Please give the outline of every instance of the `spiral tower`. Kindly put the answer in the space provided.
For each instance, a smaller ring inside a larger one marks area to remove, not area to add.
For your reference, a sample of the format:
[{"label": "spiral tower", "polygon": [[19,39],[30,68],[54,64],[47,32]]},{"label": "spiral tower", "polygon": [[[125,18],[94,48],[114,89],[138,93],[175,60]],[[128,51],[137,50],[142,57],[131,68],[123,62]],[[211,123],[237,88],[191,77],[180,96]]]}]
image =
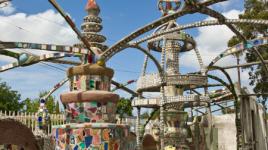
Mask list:
[{"label": "spiral tower", "polygon": [[[137,91],[142,94],[144,92],[160,92],[162,96],[158,97],[145,99],[140,97],[132,102],[132,106],[139,108],[143,107],[150,108],[160,109],[160,135],[154,135],[161,148],[161,150],[170,148],[179,149],[190,149],[189,141],[187,141],[190,135],[187,129],[188,114],[184,110],[185,104],[191,104],[205,101],[209,98],[206,96],[190,94],[187,94],[183,91],[200,86],[205,86],[207,83],[207,77],[203,73],[202,75],[203,65],[201,57],[196,47],[196,43],[192,36],[182,31],[178,31],[148,40],[148,49],[161,53],[161,59],[160,63],[163,73],[147,73],[145,72],[148,59],[146,57],[143,72],[137,82]],[[181,74],[180,69],[180,61],[179,59],[181,54],[193,50],[196,52],[197,58],[200,64],[201,74]],[[158,7],[161,12],[163,17],[172,14],[180,9],[181,4],[181,0],[159,0]],[[158,27],[153,34],[157,34],[178,27],[176,20],[171,20]],[[142,147],[137,136],[137,144],[140,149]],[[137,132],[138,137],[143,135],[141,134]]]},{"label": "spiral tower", "polygon": [[[106,38],[105,36],[100,34],[100,33],[103,28],[102,24],[102,20],[99,16],[100,12],[100,9],[98,5],[95,0],[89,0],[86,5],[85,9],[88,14],[88,15],[84,17],[84,21],[82,25],[81,26],[82,34],[87,40],[91,46],[91,50],[95,52],[96,54],[100,54],[101,53],[108,48],[108,46],[104,44],[106,40]],[[91,55],[85,55],[84,58],[84,64],[87,63],[94,63],[95,58],[94,57],[94,56],[90,54]],[[75,47],[84,48],[86,48],[84,44],[82,43],[78,43],[80,44],[76,44]]]},{"label": "spiral tower", "polygon": [[[135,149],[135,137],[130,134],[130,129],[128,125],[120,124],[116,124],[116,106],[119,100],[119,96],[110,90],[111,80],[115,72],[111,69],[106,67],[104,63],[96,63],[93,54],[86,54],[81,56],[83,64],[69,68],[67,71],[67,76],[70,82],[70,92],[62,93],[60,97],[61,101],[65,107],[66,119],[67,124],[57,126],[53,126],[52,133],[55,144],[57,149],[66,149],[70,150],[87,149],[116,150],[122,149],[133,150]],[[106,40],[105,36],[98,34],[102,30],[101,19],[99,16],[100,9],[95,0],[89,0],[85,8],[89,15],[84,18],[84,22],[81,27],[83,31],[83,35],[91,46],[91,50],[96,54],[100,53],[108,47],[103,44]],[[80,43],[75,46],[85,48],[85,45]]]}]

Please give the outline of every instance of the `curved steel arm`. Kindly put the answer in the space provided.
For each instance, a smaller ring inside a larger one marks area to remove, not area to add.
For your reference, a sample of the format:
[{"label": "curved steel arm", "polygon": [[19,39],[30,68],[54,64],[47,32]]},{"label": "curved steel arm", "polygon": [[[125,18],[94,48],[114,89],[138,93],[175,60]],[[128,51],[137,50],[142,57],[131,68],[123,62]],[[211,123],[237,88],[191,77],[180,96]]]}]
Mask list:
[{"label": "curved steel arm", "polygon": [[161,66],[154,56],[148,51],[150,50],[147,50],[144,48],[138,45],[129,45],[129,47],[135,48],[141,51],[146,55],[153,61],[157,68],[159,73],[162,73],[163,71],[162,67]]},{"label": "curved steel arm", "polygon": [[232,86],[228,84],[220,78],[212,75],[208,74],[208,78],[210,78],[219,82],[224,86],[227,88],[228,88],[228,90],[233,94],[231,95],[236,95],[235,91],[234,93],[233,90]]},{"label": "curved steel arm", "polygon": [[51,51],[62,52],[78,54],[89,54],[89,50],[83,48],[79,48],[71,46],[62,45],[48,44],[33,43],[23,42],[6,42],[0,41],[0,49],[14,49],[18,48],[23,49],[29,49],[42,50]]},{"label": "curved steel arm", "polygon": [[194,48],[195,53],[197,57],[197,59],[201,69],[201,73],[204,74],[205,70],[204,72],[204,64],[200,53],[198,49],[196,48]]},{"label": "curved steel arm", "polygon": [[[225,69],[229,69],[238,68],[239,67],[240,68],[241,67],[245,67],[249,66],[258,65],[262,63],[263,62],[258,61],[256,62],[254,62],[242,64],[237,65],[225,66],[221,68]],[[265,60],[265,63],[268,64],[268,60]]]},{"label": "curved steel arm", "polygon": [[118,83],[114,81],[111,82],[116,83],[116,85],[114,84],[116,87],[111,90],[111,92],[113,92],[117,90],[125,87],[137,81],[138,80],[130,80],[125,83],[123,84]]},{"label": "curved steel arm", "polygon": [[261,46],[266,45],[268,45],[268,37],[261,37],[263,38],[258,38],[251,40],[247,41],[247,44],[241,43],[238,44],[234,46],[229,48],[221,53],[215,58],[212,61],[209,65],[210,66],[212,66],[222,58],[227,56],[232,55],[236,53],[242,52],[244,50],[249,48]]},{"label": "curved steel arm", "polygon": [[[206,14],[213,17],[217,18],[220,22],[222,22],[231,30],[245,43],[243,44],[247,44],[247,41],[245,37],[240,33],[236,27],[231,24],[225,22],[226,19],[225,16],[224,16],[218,12],[207,7],[203,7],[198,11],[201,13]],[[268,77],[268,66],[264,63],[264,59],[257,49],[253,47],[253,49],[252,47],[254,53],[261,61],[265,71],[266,76]]]},{"label": "curved steel arm", "polygon": [[54,89],[52,89],[48,92],[49,93],[40,99],[42,99],[46,101],[48,97],[52,95],[55,91],[61,87],[68,81],[69,81],[69,78],[67,78],[58,83],[52,88]]},{"label": "curved steel arm", "polygon": [[121,86],[123,85],[113,80],[110,82],[117,87],[119,89],[121,89],[129,93],[134,97],[137,97],[139,94],[134,91],[130,89],[125,86]]},{"label": "curved steel arm", "polygon": [[248,49],[249,51],[250,47],[259,57],[258,57],[260,60],[265,69],[266,76],[268,77],[268,66],[267,66],[265,61],[261,55],[256,47],[268,44],[268,37],[262,37],[264,38],[259,38],[251,40],[246,42],[248,44],[241,43],[234,46],[226,50],[219,55],[210,63],[208,67],[210,67],[212,66],[222,58],[229,55],[243,51],[244,49]]},{"label": "curved steel arm", "polygon": [[[145,33],[167,22],[171,20],[174,20],[180,17],[190,13],[197,13],[199,8],[195,7],[187,6],[189,7],[184,7],[182,10],[178,11],[173,14],[168,15],[157,20],[151,23],[150,23],[143,27],[133,32],[129,35],[125,37],[112,46],[101,54],[100,57],[105,60],[108,59],[118,52],[125,48],[125,45],[132,40]],[[197,3],[196,4],[200,6],[207,6],[220,2],[225,1],[227,0],[210,0],[212,1],[208,1]]]},{"label": "curved steel arm", "polygon": [[230,84],[229,86],[227,85],[226,84],[223,80],[219,78],[214,76],[208,75],[208,77],[210,77],[218,81],[227,87],[233,95],[235,100],[234,102],[235,110],[235,114],[236,128],[238,131],[237,132],[236,137],[237,145],[238,147],[240,139],[239,135],[241,131],[239,131],[238,128],[239,124],[241,124],[241,121],[240,123],[238,117],[239,115],[239,109],[240,107],[238,105],[238,97],[235,90],[234,85],[231,78],[227,72],[223,69],[221,67],[215,66],[211,66],[207,69],[214,68],[212,69],[216,69],[220,71],[225,75],[228,80]]},{"label": "curved steel arm", "polygon": [[48,0],[61,15],[66,21],[72,29],[77,35],[85,45],[87,48],[91,53],[96,55],[97,53],[94,52],[91,48],[90,44],[87,40],[85,36],[83,36],[79,30],[77,28],[75,24],[72,20],[64,11],[57,3],[55,0]]},{"label": "curved steel arm", "polygon": [[246,42],[246,38],[237,30],[239,29],[236,29],[236,27],[229,23],[227,23],[225,22],[227,18],[220,13],[207,7],[201,7],[201,10],[200,8],[199,12],[210,16],[218,19],[220,23],[221,21],[224,24],[232,31],[242,40],[245,42]]},{"label": "curved steel arm", "polygon": [[75,61],[64,60],[58,59],[54,59],[52,60],[47,60],[47,62],[55,63],[60,64],[74,65],[77,66],[77,65],[81,65],[81,62]]},{"label": "curved steel arm", "polygon": [[13,52],[9,50],[4,49],[0,49],[0,55],[3,55],[17,59],[19,58],[20,54],[20,53]]},{"label": "curved steel arm", "polygon": [[21,64],[18,62],[16,62],[6,65],[0,67],[0,72],[2,72],[12,69],[22,66],[27,66],[38,63],[42,61],[46,61],[48,60],[61,58],[65,57],[69,57],[72,56],[72,55],[64,53],[54,53],[52,54],[47,54],[39,56],[33,56],[29,55],[31,56],[22,64]]},{"label": "curved steel arm", "polygon": [[[162,31],[160,31],[156,33],[145,37],[133,42],[128,43],[134,45],[142,43],[155,38],[161,36],[175,32],[181,31],[181,30],[194,28],[208,26],[221,25],[225,24],[221,22],[218,21],[220,20],[210,20],[206,21],[200,21],[188,24],[178,26],[178,27],[173,28]],[[226,18],[225,23],[235,24],[247,24],[264,25],[268,25],[268,20],[264,20],[246,19],[227,19]]]}]

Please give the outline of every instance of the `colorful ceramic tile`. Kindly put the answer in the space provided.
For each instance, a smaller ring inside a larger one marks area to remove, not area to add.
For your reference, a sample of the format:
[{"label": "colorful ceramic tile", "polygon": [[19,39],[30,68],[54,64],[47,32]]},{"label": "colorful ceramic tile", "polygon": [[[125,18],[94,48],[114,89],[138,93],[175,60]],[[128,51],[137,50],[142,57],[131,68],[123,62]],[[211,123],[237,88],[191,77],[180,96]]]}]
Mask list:
[{"label": "colorful ceramic tile", "polygon": [[91,130],[91,134],[93,138],[93,139],[92,143],[95,145],[97,145],[101,144],[100,131],[102,130],[98,129],[93,129]]},{"label": "colorful ceramic tile", "polygon": [[79,150],[79,147],[80,146],[76,145],[73,150]]},{"label": "colorful ceramic tile", "polygon": [[104,150],[109,150],[109,146],[108,142],[105,142],[104,145]]},{"label": "colorful ceramic tile", "polygon": [[73,136],[72,134],[70,137],[70,144],[74,144],[73,145],[76,143],[75,138],[74,134]]},{"label": "colorful ceramic tile", "polygon": [[113,146],[113,150],[119,150],[120,146],[119,142],[116,142]]},{"label": "colorful ceramic tile", "polygon": [[110,131],[109,129],[103,129],[102,132],[102,139],[105,141],[109,141],[109,137]]},{"label": "colorful ceramic tile", "polygon": [[85,143],[87,149],[92,143],[92,136],[86,136],[85,139]]}]

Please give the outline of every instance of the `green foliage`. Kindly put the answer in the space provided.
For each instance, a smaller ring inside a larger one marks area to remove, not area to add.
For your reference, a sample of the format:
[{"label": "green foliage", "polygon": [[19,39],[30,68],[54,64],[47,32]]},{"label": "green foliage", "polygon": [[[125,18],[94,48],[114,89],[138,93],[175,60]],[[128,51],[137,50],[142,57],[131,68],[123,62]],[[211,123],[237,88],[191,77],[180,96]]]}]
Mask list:
[{"label": "green foliage", "polygon": [[231,47],[241,42],[241,40],[235,36],[233,36],[228,42],[228,47]]},{"label": "green foliage", "polygon": [[56,114],[60,114],[60,108],[58,100],[55,107],[55,112]]},{"label": "green foliage", "polygon": [[155,110],[151,112],[150,116],[152,116],[151,120],[154,120],[159,119],[160,115],[160,109],[153,109]]},{"label": "green foliage", "polygon": [[[40,102],[39,102],[41,98],[45,96],[48,92],[46,91],[44,92],[40,92],[39,97],[40,98],[36,98],[32,100],[28,98],[24,101],[25,105],[25,111],[28,112],[37,112],[39,108]],[[46,106],[48,110],[49,113],[52,114],[59,114],[60,112],[59,104],[56,100],[54,96],[49,96],[46,101]]]},{"label": "green foliage", "polygon": [[0,85],[0,111],[18,111],[23,108],[23,103],[20,102],[21,95],[16,91],[12,90],[11,87],[6,84],[6,82],[1,82]]},{"label": "green foliage", "polygon": [[120,118],[123,118],[124,115],[132,116],[132,112],[133,108],[131,105],[131,101],[128,99],[124,98],[120,98],[120,99],[117,105],[117,109],[116,113],[119,114]]},{"label": "green foliage", "polygon": [[33,100],[30,99],[30,98],[26,98],[28,99],[24,100],[25,107],[25,111],[27,112],[34,113],[38,111],[39,105],[39,101]]},{"label": "green foliage", "polygon": [[[257,0],[245,0],[245,9],[246,7],[245,13],[240,15],[239,18],[242,19],[263,19],[268,20],[268,5],[267,3],[265,4]],[[261,65],[256,66],[258,67],[250,66],[252,67],[243,68],[249,70],[250,81],[250,85],[254,86],[254,92],[257,93],[268,93],[268,80],[267,82],[268,77],[266,76],[265,75],[265,71],[263,66]],[[240,24],[242,25],[238,25],[238,27],[244,36],[248,39],[253,39],[260,35],[268,36],[268,33],[267,26],[250,24]],[[246,60],[247,62],[251,62],[260,61],[253,51],[252,49],[251,51],[247,52],[246,55]],[[264,59],[268,60],[268,46],[262,46],[258,48]],[[228,46],[233,46],[237,44],[238,43],[242,42],[241,39],[237,38],[238,37],[234,37],[228,42]],[[263,98],[267,97],[268,96],[263,96]]]}]

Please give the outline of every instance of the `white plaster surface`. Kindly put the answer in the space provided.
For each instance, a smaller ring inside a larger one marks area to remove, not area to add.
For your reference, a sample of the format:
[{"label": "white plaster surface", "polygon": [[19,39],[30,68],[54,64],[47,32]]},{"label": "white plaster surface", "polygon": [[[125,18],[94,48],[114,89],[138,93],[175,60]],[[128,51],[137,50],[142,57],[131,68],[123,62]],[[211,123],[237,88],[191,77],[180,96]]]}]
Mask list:
[{"label": "white plaster surface", "polygon": [[236,150],[236,134],[235,119],[235,115],[233,114],[225,114],[227,115],[213,116],[213,126],[218,129],[218,150]]}]

